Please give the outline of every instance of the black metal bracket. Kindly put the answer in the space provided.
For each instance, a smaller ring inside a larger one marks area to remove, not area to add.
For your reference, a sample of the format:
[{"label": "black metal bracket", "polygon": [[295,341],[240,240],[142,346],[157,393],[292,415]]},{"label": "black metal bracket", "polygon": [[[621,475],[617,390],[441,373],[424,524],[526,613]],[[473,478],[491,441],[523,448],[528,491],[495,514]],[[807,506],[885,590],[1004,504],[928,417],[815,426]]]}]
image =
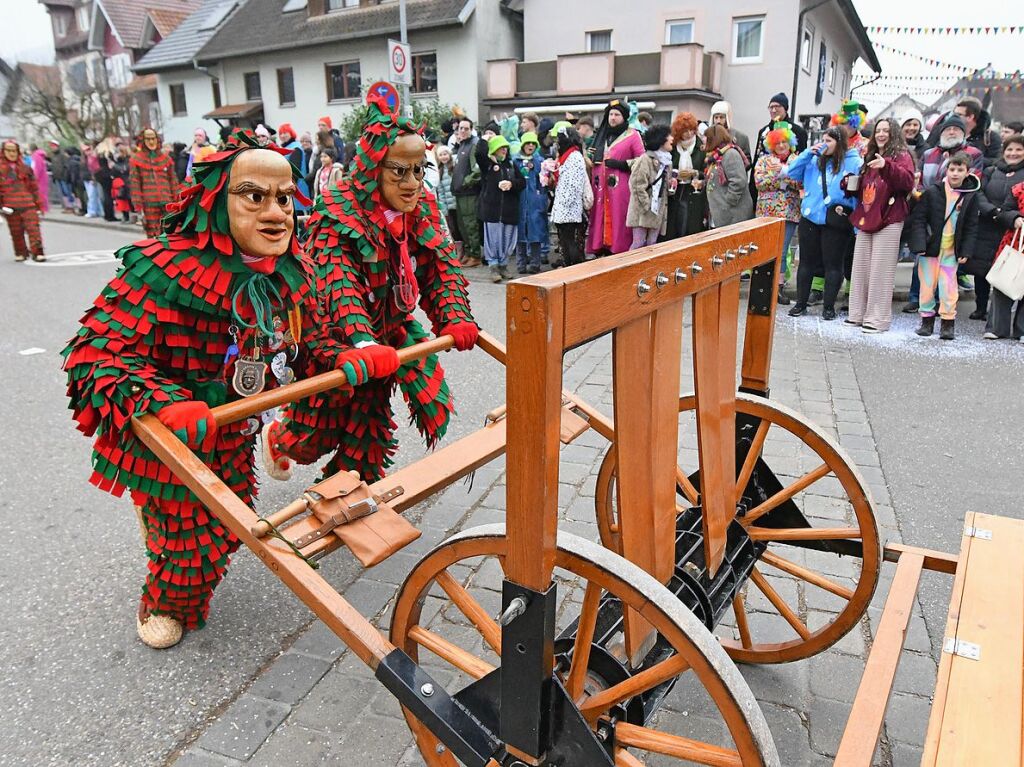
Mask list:
[{"label": "black metal bracket", "polygon": [[503,584],[502,604],[501,701],[498,732],[502,742],[525,754],[540,758],[548,752],[552,729],[550,719],[552,707],[552,680],[554,661],[556,587],[553,583],[545,592],[535,591],[506,579]]},{"label": "black metal bracket", "polygon": [[503,750],[500,742],[463,704],[451,696],[402,650],[396,648],[384,658],[377,667],[375,676],[396,698],[401,705],[408,709],[467,767],[485,767],[493,759],[503,759]]},{"label": "black metal bracket", "polygon": [[[763,389],[740,386],[738,389],[739,392],[756,396],[761,397],[766,399],[770,397],[770,386]],[[740,418],[741,414],[737,413],[737,418]]]},{"label": "black metal bracket", "polygon": [[775,273],[776,262],[772,261],[756,267],[751,270],[751,277],[749,284],[748,313],[763,316],[770,316],[775,295],[777,289],[775,283]]}]

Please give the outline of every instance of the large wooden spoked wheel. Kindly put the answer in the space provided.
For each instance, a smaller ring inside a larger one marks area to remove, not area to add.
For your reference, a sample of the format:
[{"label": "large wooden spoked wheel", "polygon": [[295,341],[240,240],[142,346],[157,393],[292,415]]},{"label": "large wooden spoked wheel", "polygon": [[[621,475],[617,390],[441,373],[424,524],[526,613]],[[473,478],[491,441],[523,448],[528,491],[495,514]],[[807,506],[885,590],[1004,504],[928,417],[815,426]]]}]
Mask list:
[{"label": "large wooden spoked wheel", "polygon": [[[747,585],[736,598],[718,630],[723,646],[735,660],[753,663],[779,663],[807,658],[830,647],[856,626],[866,611],[878,582],[881,557],[879,537],[871,497],[853,462],[828,434],[790,409],[761,397],[740,393],[736,400],[737,419],[750,424],[745,435],[745,461],[738,461],[736,485],[716,488],[699,487],[700,494],[729,492],[731,500],[745,505],[745,514],[736,518],[755,542],[765,547]],[[610,448],[599,470],[596,489],[597,520],[603,544],[621,553],[615,494],[615,450]],[[810,527],[785,527],[781,529],[767,514],[790,501],[801,507]],[[681,502],[698,505],[698,489],[689,478],[700,469],[698,459],[677,469],[677,484]],[[692,428],[695,395],[680,398],[681,446],[696,454],[696,440],[686,435]],[[758,471],[759,460],[776,474],[782,486],[766,487]],[[765,444],[774,446],[766,456]]]},{"label": "large wooden spoked wheel", "polygon": [[[632,700],[680,675],[702,687],[729,734],[729,743],[708,743],[679,732],[669,732],[644,723],[621,721],[615,725],[615,765],[631,767],[644,763],[635,754],[659,754],[691,763],[713,765],[780,765],[779,758],[761,710],[746,684],[713,635],[660,584],[642,570],[598,545],[569,534],[559,533],[556,560],[559,626],[577,619],[569,657],[558,673],[570,697],[593,728],[600,728],[609,710]],[[454,691],[490,673],[500,662],[501,630],[493,617],[500,609],[501,568],[507,545],[504,524],[472,528],[442,543],[413,569],[397,595],[390,640],[439,679],[455,677],[446,687]],[[670,645],[662,661],[610,685],[595,669],[601,650],[595,650],[593,641],[601,599],[611,597],[630,607],[636,609]],[[425,727],[406,710],[405,715],[426,764],[432,767],[455,767],[457,762]],[[421,624],[426,600],[434,617],[428,626]],[[688,721],[678,714],[665,716],[675,723]],[[715,711],[701,711],[702,716],[715,716]]]}]

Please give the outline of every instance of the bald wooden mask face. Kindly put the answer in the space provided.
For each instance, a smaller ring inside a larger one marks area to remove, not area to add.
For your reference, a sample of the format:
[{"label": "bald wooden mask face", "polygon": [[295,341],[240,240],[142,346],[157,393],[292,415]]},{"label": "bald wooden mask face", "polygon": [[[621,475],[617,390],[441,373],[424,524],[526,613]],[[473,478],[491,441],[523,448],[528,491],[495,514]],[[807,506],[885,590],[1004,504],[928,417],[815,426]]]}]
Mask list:
[{"label": "bald wooden mask face", "polygon": [[228,212],[231,236],[245,254],[256,258],[278,257],[286,253],[289,249],[294,226],[293,199],[296,189],[290,165],[284,157],[270,150],[255,149],[242,152],[234,161],[229,178]]},{"label": "bald wooden mask face", "polygon": [[418,207],[422,194],[426,155],[426,144],[420,136],[413,134],[405,134],[400,136],[388,150],[383,161],[380,173],[379,184],[384,203],[393,210],[403,213],[411,212]]}]

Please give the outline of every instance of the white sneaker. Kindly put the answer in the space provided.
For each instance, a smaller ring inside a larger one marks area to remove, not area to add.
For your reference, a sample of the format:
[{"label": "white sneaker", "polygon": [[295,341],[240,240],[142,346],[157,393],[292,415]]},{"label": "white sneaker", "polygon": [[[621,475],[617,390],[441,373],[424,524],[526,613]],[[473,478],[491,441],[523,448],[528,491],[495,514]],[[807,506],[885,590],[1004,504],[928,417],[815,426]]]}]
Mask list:
[{"label": "white sneaker", "polygon": [[999,337],[993,332],[985,332],[982,337],[985,340],[998,340]]},{"label": "white sneaker", "polygon": [[862,333],[869,334],[877,334],[883,332],[881,329],[875,328],[871,326],[865,325],[862,328]]}]

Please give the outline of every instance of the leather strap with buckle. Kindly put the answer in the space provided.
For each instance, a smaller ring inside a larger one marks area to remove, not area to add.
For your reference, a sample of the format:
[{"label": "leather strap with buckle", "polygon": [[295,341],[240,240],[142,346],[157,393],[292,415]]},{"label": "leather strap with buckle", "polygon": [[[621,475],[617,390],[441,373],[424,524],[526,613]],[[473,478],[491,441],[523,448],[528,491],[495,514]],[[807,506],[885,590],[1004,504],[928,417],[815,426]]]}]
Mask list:
[{"label": "leather strap with buckle", "polygon": [[[381,504],[385,504],[404,493],[404,488],[398,486],[380,496],[372,495],[350,505],[342,502],[338,511],[325,519],[321,519],[322,523],[319,528],[294,540],[294,544],[297,548],[301,549],[322,538],[337,528],[378,512]],[[316,504],[326,499],[316,490],[310,489],[303,494],[303,498],[306,502],[308,508],[313,511]],[[339,490],[339,498],[349,495],[355,488]]]}]

